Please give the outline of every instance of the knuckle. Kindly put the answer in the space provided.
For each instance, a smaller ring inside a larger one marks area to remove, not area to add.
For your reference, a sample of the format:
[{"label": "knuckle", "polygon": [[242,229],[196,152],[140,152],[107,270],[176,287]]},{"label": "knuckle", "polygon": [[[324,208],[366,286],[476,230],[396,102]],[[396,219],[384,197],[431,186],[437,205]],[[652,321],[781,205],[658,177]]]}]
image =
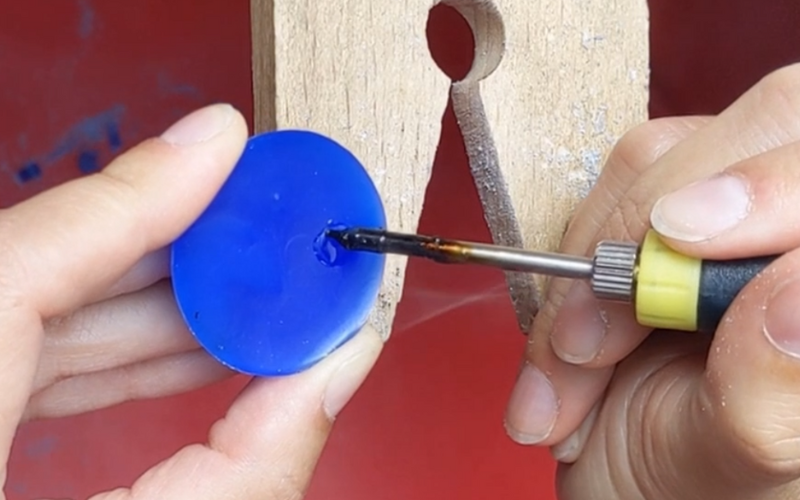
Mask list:
[{"label": "knuckle", "polygon": [[131,180],[113,170],[107,170],[97,174],[96,179],[103,184],[102,189],[98,191],[105,197],[108,204],[119,207],[120,209],[136,203],[139,197],[137,188]]},{"label": "knuckle", "polygon": [[[754,96],[750,104],[745,110],[748,122],[755,132],[763,135],[762,143],[776,147],[795,140],[800,134],[800,128],[797,122],[797,115],[800,111],[800,63],[776,70],[764,77],[753,89]],[[755,151],[745,151],[750,156],[762,151],[760,149]]]},{"label": "knuckle", "polygon": [[776,70],[762,78],[756,87],[761,105],[766,105],[769,110],[784,110],[788,104],[790,110],[797,110],[800,106],[800,64],[794,64]]},{"label": "knuckle", "polygon": [[26,300],[25,293],[28,281],[28,272],[26,267],[28,260],[22,257],[24,250],[14,243],[20,241],[16,235],[19,224],[15,223],[14,218],[9,212],[0,213],[0,310],[7,310],[19,308],[25,305]]},{"label": "knuckle", "polygon": [[736,445],[738,458],[747,468],[763,476],[772,478],[795,477],[800,471],[800,456],[796,453],[800,447],[800,437],[785,439],[775,439],[772,432],[763,429],[750,428],[742,429],[736,434],[737,441]]},{"label": "knuckle", "polygon": [[93,372],[111,368],[103,357],[97,357],[96,353],[108,347],[99,343],[94,327],[103,312],[95,311],[90,308],[84,308],[72,314],[47,318],[43,323],[45,335],[43,348],[41,354],[46,363],[40,363],[36,376],[34,387],[37,392],[84,372]]},{"label": "knuckle", "polygon": [[624,134],[614,147],[611,152],[604,172],[608,171],[623,180],[635,179],[648,167],[652,164],[670,148],[674,142],[675,126],[676,118],[659,118],[642,123],[632,128]]},{"label": "knuckle", "polygon": [[552,330],[559,309],[570,289],[571,284],[570,281],[559,279],[553,279],[548,287],[546,299],[533,319],[532,329],[527,341],[526,357],[530,361],[544,353],[543,350],[549,352],[549,344],[548,339]]},{"label": "knuckle", "polygon": [[652,202],[649,198],[652,194],[647,188],[649,183],[641,183],[650,166],[691,130],[694,124],[685,118],[662,118],[645,122],[629,130],[619,141],[612,150],[593,192],[583,203],[579,212],[581,219],[578,225],[575,220],[569,230],[579,226],[582,231],[570,231],[569,236],[579,241],[575,244],[584,248],[589,242],[570,233],[585,233],[588,228],[601,233],[602,237],[626,237],[632,235],[639,235],[649,219],[648,212]]},{"label": "knuckle", "polygon": [[[94,183],[83,183],[83,192],[78,194],[93,202],[80,204],[81,206],[102,207],[103,213],[96,215],[108,220],[113,213],[113,218],[122,226],[122,230],[127,234],[135,234],[140,235],[147,234],[147,222],[136,216],[142,209],[141,195],[138,188],[132,180],[112,170],[108,170],[97,174],[93,177]],[[91,214],[86,214],[87,218],[92,218]],[[133,237],[130,241],[137,241]]]},{"label": "knuckle", "polygon": [[270,493],[270,498],[277,500],[301,500],[304,498],[308,488],[308,475],[309,471],[305,470],[297,473],[291,472],[287,472],[283,474],[278,478],[274,487]]},{"label": "knuckle", "polygon": [[738,425],[733,425],[731,436],[734,452],[738,462],[746,468],[766,478],[795,478],[800,472],[800,417],[791,417],[791,421],[776,421],[776,416],[773,412],[764,413],[758,411],[746,413],[744,420],[739,413]]},{"label": "knuckle", "polygon": [[609,237],[625,239],[637,239],[643,235],[649,226],[650,211],[654,201],[640,195],[637,190],[633,190],[626,196],[621,199],[617,209],[617,213],[616,218],[618,222],[613,226],[615,233]]}]

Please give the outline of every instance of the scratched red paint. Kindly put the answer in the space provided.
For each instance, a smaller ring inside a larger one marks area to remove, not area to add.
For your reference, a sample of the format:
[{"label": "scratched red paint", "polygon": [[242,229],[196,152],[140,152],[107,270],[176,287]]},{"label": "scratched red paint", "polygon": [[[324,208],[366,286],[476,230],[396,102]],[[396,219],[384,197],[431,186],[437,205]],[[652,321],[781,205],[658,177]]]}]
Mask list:
[{"label": "scratched red paint", "polygon": [[[58,2],[5,2],[0,21],[0,206],[6,206],[79,174],[78,157],[86,149],[96,152],[99,165],[115,155],[106,124],[116,124],[123,150],[150,135],[157,134],[177,117],[207,102],[229,100],[252,117],[248,0],[208,2],[141,0],[137,2],[62,1]],[[417,261],[410,265],[406,296],[398,314],[397,329],[373,375],[338,422],[309,493],[309,499],[420,499],[461,498],[554,499],[553,464],[545,451],[514,446],[505,436],[500,422],[523,346],[499,274],[488,270],[459,270]],[[7,491],[9,500],[37,497],[84,497],[100,490],[127,485],[144,470],[186,444],[203,440],[209,425],[223,413],[243,382],[236,379],[194,393],[161,400],[131,403],[73,418],[32,423],[22,427],[12,455]],[[709,0],[701,6],[690,0],[653,0],[653,115],[717,111],[767,70],[798,57],[798,13],[792,0],[777,2],[768,10],[746,0]],[[463,238],[488,239],[452,113],[448,111],[421,229]],[[469,37],[463,22],[442,11],[431,37],[439,63],[453,75],[469,64]],[[19,184],[12,174],[35,160],[43,163],[41,180]],[[751,37],[767,34],[762,45],[736,34],[744,26]],[[427,319],[436,309],[451,311]]]}]

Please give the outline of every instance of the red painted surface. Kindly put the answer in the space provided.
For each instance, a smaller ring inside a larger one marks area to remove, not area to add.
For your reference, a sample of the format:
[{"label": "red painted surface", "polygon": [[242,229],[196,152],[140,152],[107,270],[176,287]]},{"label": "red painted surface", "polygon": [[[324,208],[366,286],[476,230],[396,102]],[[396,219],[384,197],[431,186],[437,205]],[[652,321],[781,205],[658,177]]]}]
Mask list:
[{"label": "red painted surface", "polygon": [[[103,164],[120,151],[161,130],[182,114],[211,101],[229,101],[252,117],[248,0],[205,2],[143,0],[125,3],[76,0],[60,2],[6,2],[0,13],[0,206],[6,206],[80,173],[79,162]],[[524,345],[498,273],[488,270],[463,270],[412,261],[394,335],[373,374],[340,419],[325,452],[309,494],[309,499],[428,499],[453,498],[552,499],[554,465],[545,451],[513,445],[503,432],[502,416]],[[24,425],[12,454],[7,489],[10,500],[38,497],[83,497],[98,491],[130,484],[144,470],[188,443],[202,441],[211,422],[221,416],[243,382],[237,379],[192,393],[162,400],[131,403],[73,418]],[[790,0],[757,9],[757,2],[722,0],[704,1],[653,0],[653,115],[717,111],[768,70],[799,55],[798,7]],[[489,239],[452,112],[448,110],[421,226],[423,231],[484,240]],[[469,35],[462,21],[442,10],[435,15],[430,37],[436,61],[451,75],[463,74],[470,62]],[[19,168],[34,163],[40,167],[41,179],[20,185],[13,177]],[[116,129],[122,148],[114,150]]]}]

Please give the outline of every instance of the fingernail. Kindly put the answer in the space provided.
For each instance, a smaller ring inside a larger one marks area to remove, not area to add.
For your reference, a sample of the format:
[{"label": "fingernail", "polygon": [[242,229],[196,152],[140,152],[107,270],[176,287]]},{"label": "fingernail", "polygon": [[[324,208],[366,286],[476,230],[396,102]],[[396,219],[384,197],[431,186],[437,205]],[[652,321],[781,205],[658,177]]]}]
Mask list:
[{"label": "fingernail", "polygon": [[376,361],[377,357],[375,350],[368,350],[355,353],[337,368],[328,383],[323,398],[323,408],[329,420],[334,420],[352,398],[367,377]]},{"label": "fingernail", "polygon": [[233,107],[227,104],[218,104],[205,107],[191,113],[174,124],[161,135],[161,139],[173,145],[182,146],[197,144],[210,140],[228,128],[232,121],[235,113]]},{"label": "fingernail", "polygon": [[571,287],[559,309],[554,322],[551,342],[554,351],[563,361],[574,364],[582,364],[593,360],[599,353],[607,332],[607,321],[599,306],[598,302],[588,285],[582,281],[576,281]]},{"label": "fingernail", "polygon": [[563,441],[557,445],[551,448],[551,455],[557,462],[568,463],[574,462],[574,458],[578,449],[580,442],[580,437],[578,431],[576,431]]},{"label": "fingernail", "polygon": [[597,402],[577,430],[564,440],[551,448],[551,454],[556,461],[563,463],[574,463],[580,456],[597,419],[601,403]]},{"label": "fingernail", "polygon": [[798,308],[798,299],[800,295],[800,280],[794,280],[780,286],[769,299],[765,313],[764,331],[771,344],[784,354],[800,359],[800,308]]},{"label": "fingernail", "polygon": [[511,395],[505,422],[507,432],[512,439],[521,444],[536,444],[546,439],[550,434],[555,424],[558,410],[558,401],[553,387],[546,375],[532,365],[526,363],[521,372]]},{"label": "fingernail", "polygon": [[722,175],[692,184],[661,198],[654,207],[651,213],[651,224],[656,231],[667,237],[688,242],[697,242],[710,239],[734,227],[747,217],[751,208],[751,201],[747,186],[742,178],[732,175]]}]

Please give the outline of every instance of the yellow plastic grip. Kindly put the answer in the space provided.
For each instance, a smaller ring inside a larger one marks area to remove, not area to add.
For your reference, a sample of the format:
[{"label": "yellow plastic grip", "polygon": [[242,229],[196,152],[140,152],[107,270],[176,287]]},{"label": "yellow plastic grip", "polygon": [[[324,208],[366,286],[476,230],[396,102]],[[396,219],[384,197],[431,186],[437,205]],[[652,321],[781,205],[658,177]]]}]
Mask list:
[{"label": "yellow plastic grip", "polygon": [[637,320],[642,325],[656,328],[689,331],[697,331],[697,321],[700,280],[703,261],[680,254],[665,245],[655,231],[649,230],[640,249],[635,296],[635,304]]}]

